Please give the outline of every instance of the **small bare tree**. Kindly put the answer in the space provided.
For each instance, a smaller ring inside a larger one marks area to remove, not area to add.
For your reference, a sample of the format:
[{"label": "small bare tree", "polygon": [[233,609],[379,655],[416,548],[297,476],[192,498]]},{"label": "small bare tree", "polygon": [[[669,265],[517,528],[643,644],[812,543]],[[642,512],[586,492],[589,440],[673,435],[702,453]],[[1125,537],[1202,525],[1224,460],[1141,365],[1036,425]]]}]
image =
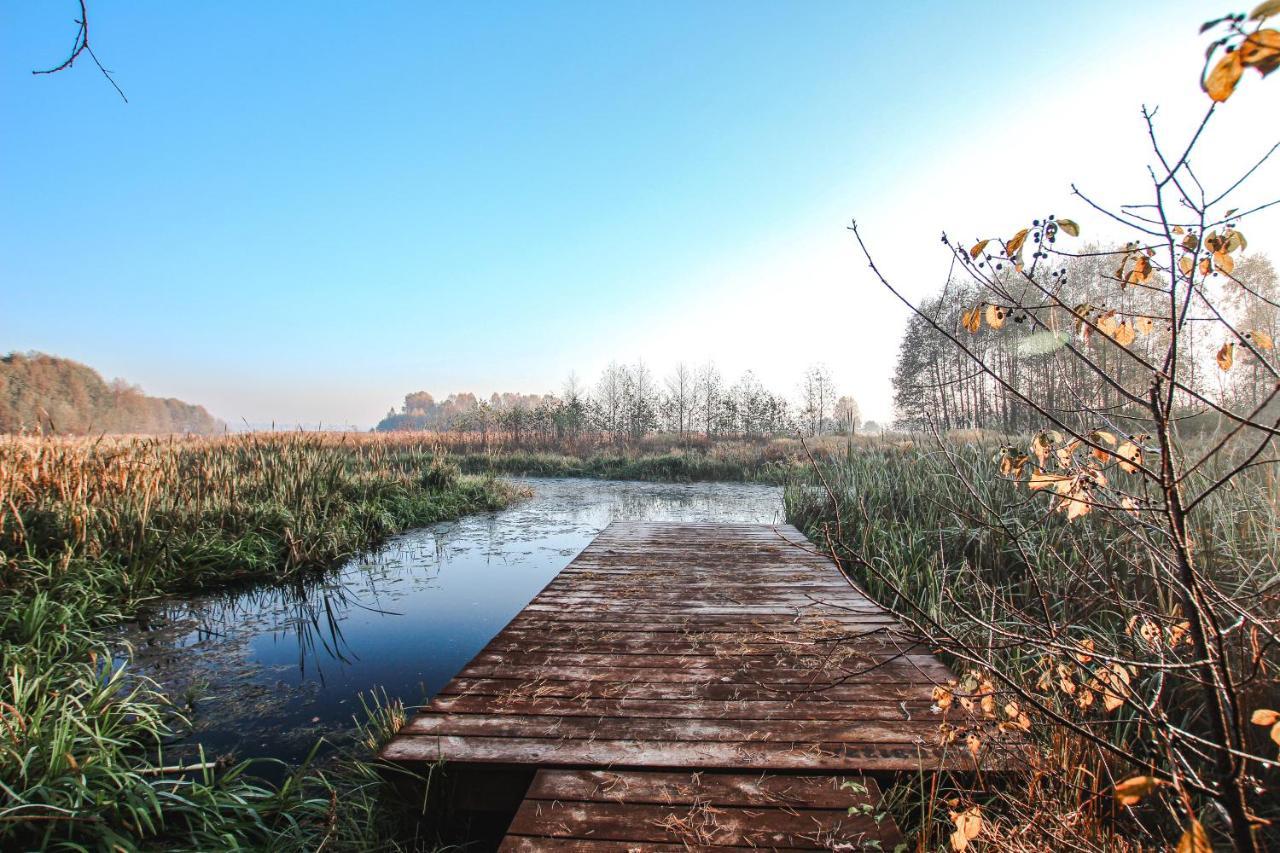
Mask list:
[{"label": "small bare tree", "polygon": [[[1280,0],[1270,0],[1251,13],[1210,20],[1201,31],[1214,34],[1200,79],[1211,102],[1181,149],[1166,152],[1150,109],[1142,112],[1151,146],[1150,197],[1137,204],[1106,206],[1073,186],[1074,193],[1110,227],[1126,229],[1125,242],[1088,252],[1064,248],[1082,229],[1075,221],[1049,216],[1032,219],[1008,237],[944,243],[979,295],[955,323],[911,304],[877,267],[856,222],[850,228],[878,280],[993,383],[1035,413],[1042,426],[1030,439],[1003,447],[997,458],[999,472],[1026,495],[1048,501],[1041,525],[1102,528],[1114,548],[1058,555],[1061,582],[1032,575],[1026,603],[991,588],[989,603],[949,599],[950,620],[908,606],[901,614],[932,642],[981,674],[967,684],[941,685],[935,695],[945,709],[958,699],[990,720],[990,731],[1026,731],[1034,717],[1086,745],[1116,778],[1112,789],[1117,809],[1132,816],[1139,805],[1182,826],[1179,850],[1208,851],[1205,810],[1217,815],[1236,850],[1259,851],[1261,829],[1275,819],[1280,721],[1276,673],[1280,672],[1280,586],[1276,566],[1275,439],[1280,433],[1280,374],[1273,348],[1273,332],[1256,318],[1275,317],[1276,293],[1257,289],[1241,272],[1247,242],[1240,223],[1280,199],[1235,200],[1280,144],[1265,147],[1237,179],[1214,191],[1203,186],[1193,164],[1215,116],[1250,69],[1265,77],[1280,66],[1280,32],[1264,24],[1280,11]],[[1067,385],[1068,403],[1049,406],[1022,385],[1008,363],[977,343],[992,335],[1017,336],[1014,350],[1028,357],[1052,354],[1079,367],[1084,380]],[[1072,302],[1067,279],[1098,260],[1110,295],[1099,304]],[[1032,568],[1038,539],[1033,528],[1014,528],[995,510],[972,523],[1001,525],[1005,543]],[[1215,391],[1196,376],[1230,376],[1247,366],[1253,395]],[[1183,424],[1209,415],[1223,426],[1184,435]],[[975,496],[974,471],[956,466],[956,475]],[[871,559],[858,566],[892,586]],[[1027,685],[1027,661],[1040,668],[1039,682]],[[982,754],[982,735],[969,731],[971,752]]]}]

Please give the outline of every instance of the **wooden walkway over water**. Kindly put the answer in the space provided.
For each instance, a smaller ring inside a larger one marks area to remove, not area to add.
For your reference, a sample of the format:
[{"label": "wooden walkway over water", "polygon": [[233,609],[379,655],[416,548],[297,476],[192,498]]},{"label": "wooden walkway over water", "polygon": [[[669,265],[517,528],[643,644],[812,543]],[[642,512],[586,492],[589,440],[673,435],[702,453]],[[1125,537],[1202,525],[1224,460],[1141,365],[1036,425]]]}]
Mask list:
[{"label": "wooden walkway over water", "polygon": [[[771,815],[786,843],[719,832],[713,845],[808,848],[793,831],[811,822],[825,828],[804,837],[830,838],[855,793],[837,788],[843,775],[939,766],[938,718],[930,713],[932,687],[952,677],[948,668],[910,639],[896,620],[849,581],[792,526],[620,523],[610,524],[384,748],[383,758],[413,766],[445,760],[450,765],[523,773],[528,792],[504,849],[596,849],[584,825],[613,826],[613,847],[662,849],[661,840],[619,833],[618,826],[687,828],[689,820],[675,813],[704,806]],[[559,821],[541,820],[543,803],[576,803]],[[801,821],[777,784],[794,798],[815,797]],[[615,773],[619,781],[571,774],[566,770]],[[666,841],[678,849],[690,841],[672,834]],[[639,792],[634,799],[607,795],[618,790]],[[757,834],[769,827],[743,820]]]}]

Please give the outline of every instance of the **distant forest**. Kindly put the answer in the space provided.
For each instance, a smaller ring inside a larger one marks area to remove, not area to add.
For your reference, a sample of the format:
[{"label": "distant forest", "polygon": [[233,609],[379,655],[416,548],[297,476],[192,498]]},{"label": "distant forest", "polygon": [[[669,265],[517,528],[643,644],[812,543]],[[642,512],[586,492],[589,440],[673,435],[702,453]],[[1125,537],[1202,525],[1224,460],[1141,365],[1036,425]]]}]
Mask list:
[{"label": "distant forest", "polygon": [[421,430],[486,434],[499,431],[519,444],[523,441],[554,442],[599,435],[617,441],[638,440],[654,433],[710,439],[726,437],[748,438],[803,434],[853,433],[861,423],[857,404],[850,396],[838,397],[829,372],[822,366],[811,367],[801,379],[799,404],[794,406],[786,396],[769,390],[749,371],[729,384],[713,362],[694,368],[682,362],[661,380],[642,362],[630,365],[611,363],[593,386],[584,387],[572,376],[560,395],[494,394],[487,399],[471,393],[455,393],[439,401],[423,390],[406,395],[401,411],[392,410],[375,428],[380,431]]},{"label": "distant forest", "polygon": [[139,433],[144,434],[195,433],[204,434],[222,431],[225,426],[200,406],[173,399],[147,396],[138,388],[118,379],[108,383],[92,368],[74,361],[38,353],[12,353],[0,359],[0,433],[14,433],[23,431],[64,435]]}]

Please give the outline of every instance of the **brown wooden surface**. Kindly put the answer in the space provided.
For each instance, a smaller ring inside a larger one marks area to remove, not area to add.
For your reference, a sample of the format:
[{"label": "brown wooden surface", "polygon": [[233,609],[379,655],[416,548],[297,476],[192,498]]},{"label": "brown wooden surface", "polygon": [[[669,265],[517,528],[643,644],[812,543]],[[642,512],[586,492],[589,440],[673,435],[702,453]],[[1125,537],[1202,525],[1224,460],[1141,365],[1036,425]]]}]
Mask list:
[{"label": "brown wooden surface", "polygon": [[571,851],[682,850],[711,848],[784,850],[865,849],[871,840],[879,840],[881,850],[892,850],[903,838],[890,817],[879,813],[880,793],[873,780],[853,778],[856,788],[843,787],[845,777],[671,772],[539,770],[499,849],[503,851]]},{"label": "brown wooden surface", "polygon": [[932,686],[952,676],[945,666],[905,634],[898,622],[844,578],[838,569],[792,526],[620,523],[611,524],[473,659],[382,751],[386,759],[408,763],[446,761],[489,765],[846,772],[937,767],[942,757],[937,730],[940,719],[930,711]]}]

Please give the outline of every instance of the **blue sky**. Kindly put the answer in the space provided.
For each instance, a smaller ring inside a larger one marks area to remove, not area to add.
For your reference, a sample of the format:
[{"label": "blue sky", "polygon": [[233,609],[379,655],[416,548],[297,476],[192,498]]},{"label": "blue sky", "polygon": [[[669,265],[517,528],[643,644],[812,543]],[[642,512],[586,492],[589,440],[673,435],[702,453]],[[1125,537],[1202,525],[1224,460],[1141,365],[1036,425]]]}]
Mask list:
[{"label": "blue sky", "polygon": [[[99,0],[90,4],[93,46],[130,98],[125,105],[88,62],[47,78],[29,72],[61,62],[73,37],[74,1],[8,0],[0,5],[0,348],[64,354],[159,393],[203,403],[226,420],[371,424],[408,391],[555,391],[571,369],[589,381],[607,361],[645,359],[660,374],[678,358],[716,358],[729,375],[753,367],[770,386],[793,391],[806,364],[823,361],[872,418],[889,416],[888,380],[903,314],[868,282],[842,228],[856,214],[915,296],[932,290],[947,267],[935,239],[946,224],[965,234],[1027,214],[1029,198],[1066,199],[1067,182],[1093,170],[1111,188],[1110,167],[1142,138],[1135,114],[1146,84],[1196,108],[1197,23],[1222,9],[1206,3],[500,3],[188,3]],[[1188,57],[1173,69],[1165,35]],[[1017,163],[1016,180],[994,178]]]}]

